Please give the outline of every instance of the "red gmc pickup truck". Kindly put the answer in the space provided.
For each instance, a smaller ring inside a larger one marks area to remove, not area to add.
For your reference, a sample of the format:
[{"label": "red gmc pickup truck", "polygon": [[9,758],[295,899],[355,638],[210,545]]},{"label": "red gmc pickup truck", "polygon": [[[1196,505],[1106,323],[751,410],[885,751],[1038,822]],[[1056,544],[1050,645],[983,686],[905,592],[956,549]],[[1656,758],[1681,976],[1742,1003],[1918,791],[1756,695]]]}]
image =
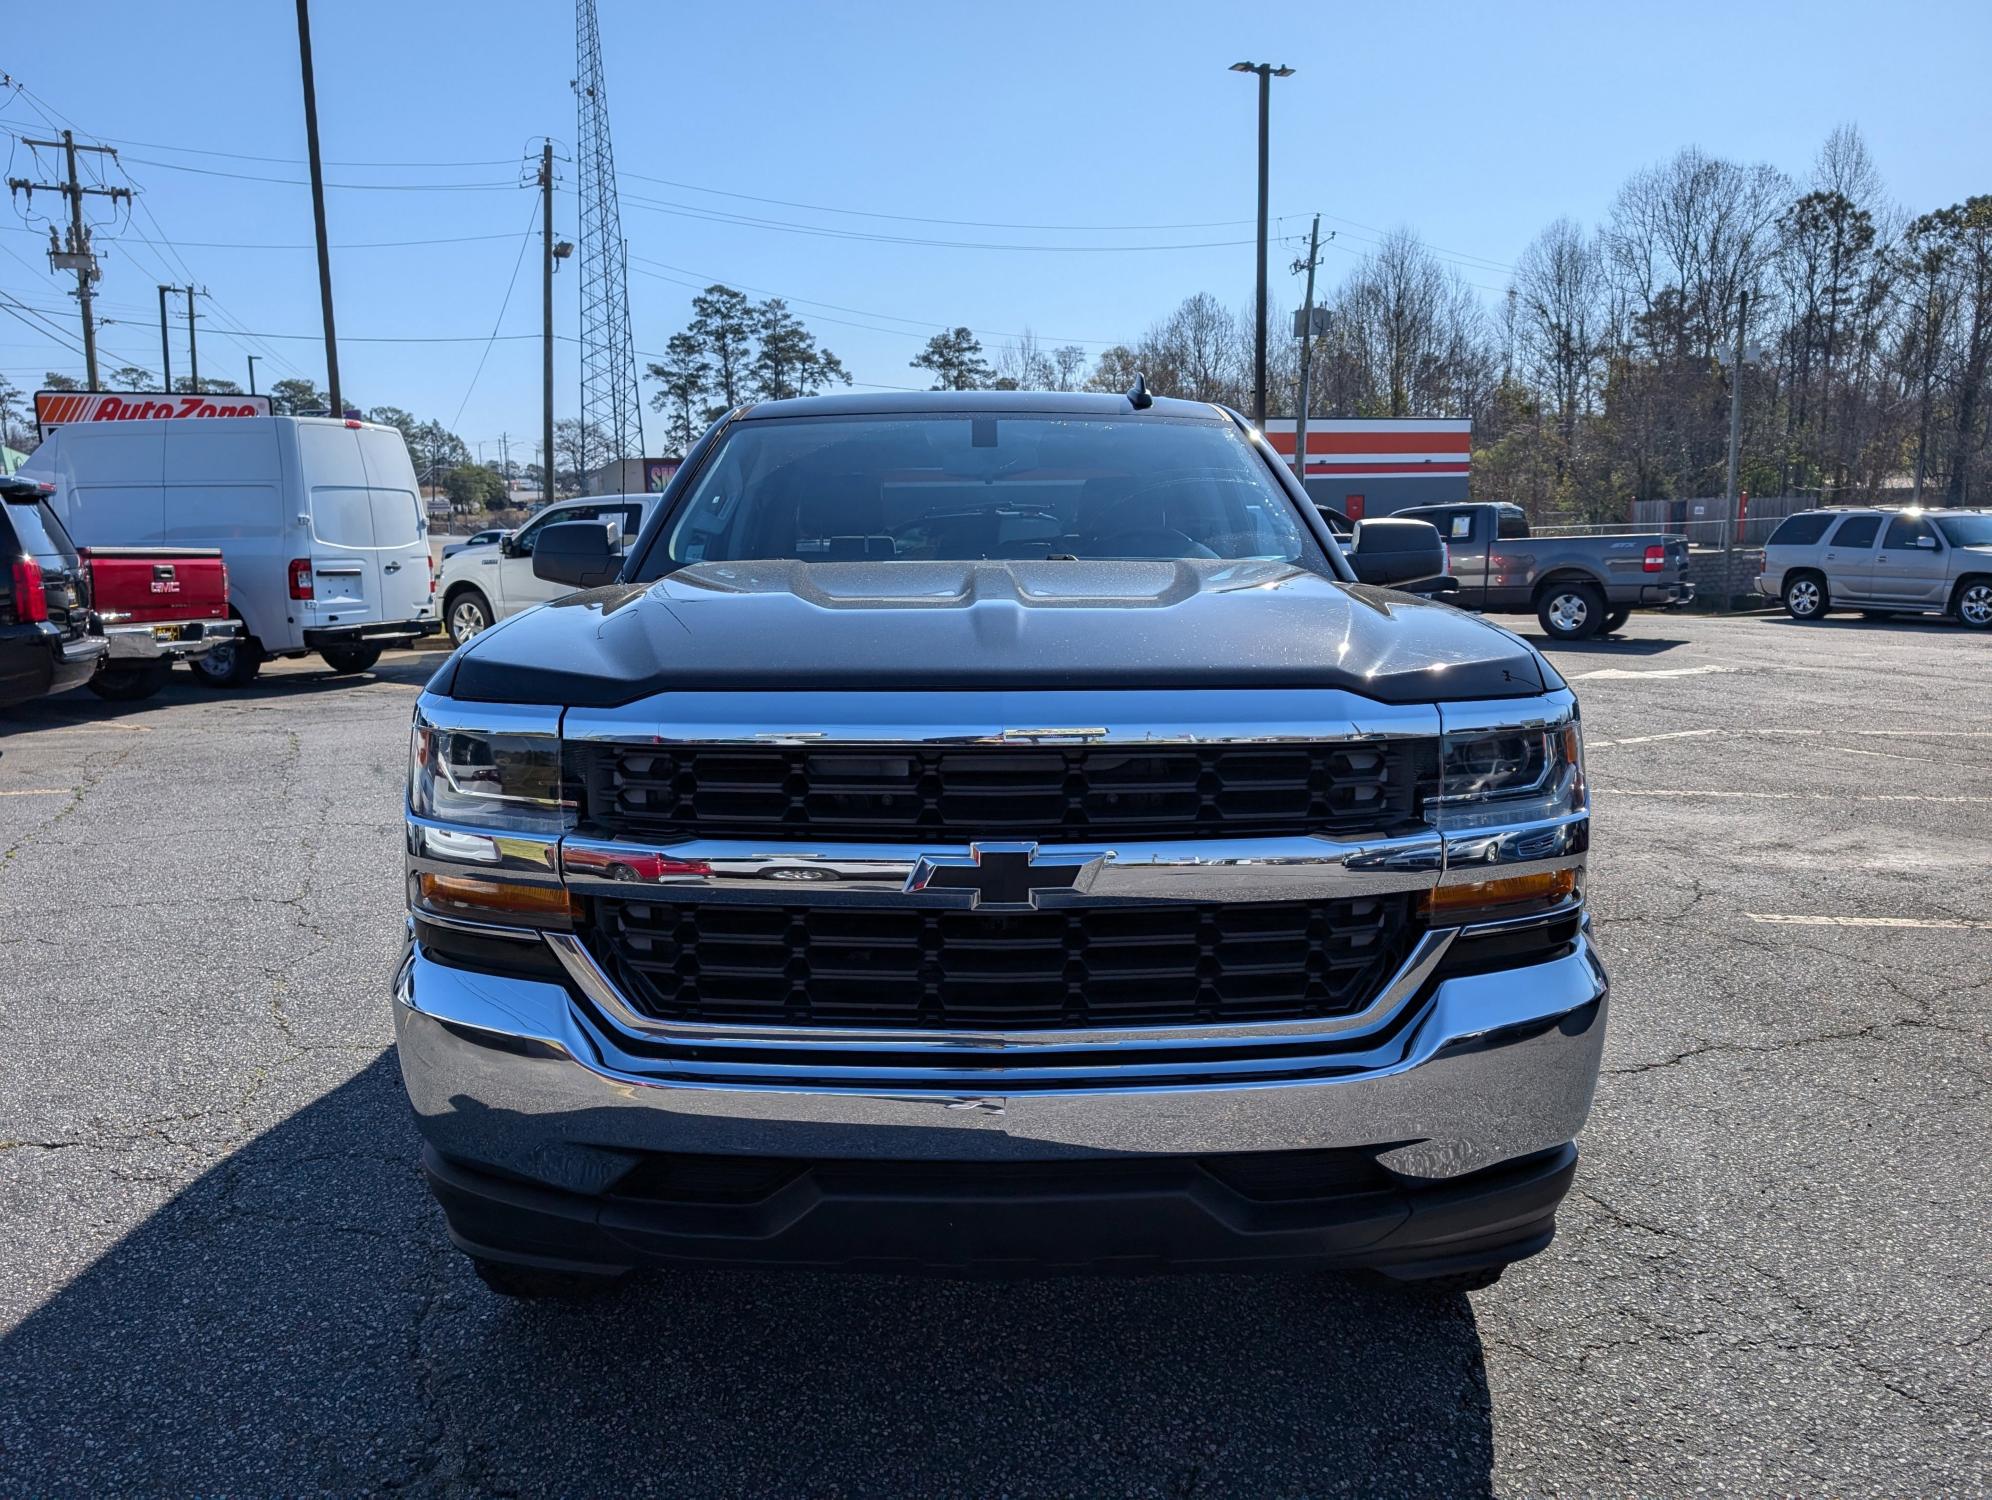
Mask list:
[{"label": "red gmc pickup truck", "polygon": [[102,698],[125,701],[150,697],[166,683],[173,661],[194,659],[238,635],[241,623],[230,618],[227,572],[221,551],[209,548],[161,548],[85,547],[78,552],[90,576],[91,595],[109,645],[108,655],[88,686]]}]

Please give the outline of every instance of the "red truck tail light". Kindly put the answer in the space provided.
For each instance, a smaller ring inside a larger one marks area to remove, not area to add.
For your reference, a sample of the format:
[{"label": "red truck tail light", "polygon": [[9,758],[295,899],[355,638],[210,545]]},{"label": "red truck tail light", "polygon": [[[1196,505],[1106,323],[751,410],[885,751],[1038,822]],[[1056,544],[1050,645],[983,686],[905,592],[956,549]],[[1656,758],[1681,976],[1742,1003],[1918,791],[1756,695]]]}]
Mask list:
[{"label": "red truck tail light", "polygon": [[19,558],[12,564],[12,577],[15,611],[18,622],[24,624],[45,622],[50,620],[42,571],[37,562],[27,558]]},{"label": "red truck tail light", "polygon": [[1664,571],[1666,551],[1664,545],[1650,545],[1645,548],[1643,566],[1644,572],[1655,573]]},{"label": "red truck tail light", "polygon": [[288,563],[289,595],[293,600],[309,600],[316,597],[310,558],[297,558]]}]

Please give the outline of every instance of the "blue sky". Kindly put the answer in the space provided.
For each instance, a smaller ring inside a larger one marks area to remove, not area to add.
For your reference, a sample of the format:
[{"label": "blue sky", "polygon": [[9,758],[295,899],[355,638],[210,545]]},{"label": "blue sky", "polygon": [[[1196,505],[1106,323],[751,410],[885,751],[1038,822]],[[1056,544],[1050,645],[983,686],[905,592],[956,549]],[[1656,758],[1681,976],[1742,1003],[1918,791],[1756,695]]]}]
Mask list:
[{"label": "blue sky", "polygon": [[[784,294],[862,383],[921,385],[905,361],[944,323],[1099,345],[1132,337],[1186,294],[1205,289],[1243,306],[1252,284],[1254,81],[1225,71],[1237,59],[1284,61],[1300,72],[1274,85],[1274,233],[1303,234],[1311,211],[1339,233],[1324,262],[1333,279],[1381,228],[1408,224],[1490,290],[1541,225],[1561,214],[1596,223],[1627,173],[1688,145],[1802,174],[1832,126],[1856,122],[1896,197],[1914,212],[1992,190],[1991,6],[1976,4],[1381,5],[1123,3],[681,5],[599,0],[638,349],[659,351],[706,280]],[[513,183],[539,135],[574,143],[572,7],[560,1],[345,3],[314,8],[322,145],[333,189],[328,210],[333,244],[480,237],[464,243],[334,251],[342,372],[349,397],[439,417],[495,458],[497,437],[537,428],[539,348],[531,336],[484,345],[489,332],[536,336],[540,310],[533,194]],[[16,6],[0,36],[0,67],[81,132],[118,143],[146,210],[101,234],[105,363],[158,364],[157,283],[192,276],[215,296],[201,323],[202,373],[246,378],[245,351],[261,353],[259,381],[322,371],[318,330],[314,257],[311,234],[292,6],[277,1],[192,7],[100,1],[85,10]],[[41,309],[74,341],[75,313],[14,206],[0,217],[0,291]],[[0,319],[0,367],[21,387],[81,359],[10,318]],[[28,98],[0,93],[0,129],[48,133]],[[557,330],[576,332],[578,279],[570,264],[556,281]],[[558,350],[558,414],[579,407],[574,345]],[[1274,244],[1274,295],[1294,304],[1293,247]],[[840,232],[714,222],[716,212]],[[556,228],[576,238],[574,199],[562,197]],[[450,338],[461,342],[367,343],[362,338]],[[850,233],[956,243],[907,245]],[[16,146],[7,176],[31,165]]]}]

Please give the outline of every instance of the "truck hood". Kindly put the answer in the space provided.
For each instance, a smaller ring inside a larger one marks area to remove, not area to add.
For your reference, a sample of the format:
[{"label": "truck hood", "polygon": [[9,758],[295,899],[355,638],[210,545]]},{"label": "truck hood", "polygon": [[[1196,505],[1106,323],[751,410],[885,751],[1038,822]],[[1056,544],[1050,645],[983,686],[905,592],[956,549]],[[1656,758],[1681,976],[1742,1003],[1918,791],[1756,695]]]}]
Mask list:
[{"label": "truck hood", "polygon": [[649,585],[619,585],[580,593],[514,617],[470,641],[438,676],[435,689],[462,699],[603,707],[670,690],[1053,689],[1276,687],[1339,688],[1390,703],[1535,695],[1556,683],[1537,653],[1518,638],[1472,615],[1393,591],[1342,583],[1288,564],[1255,562],[889,562],[807,563],[776,561],[698,564]]}]

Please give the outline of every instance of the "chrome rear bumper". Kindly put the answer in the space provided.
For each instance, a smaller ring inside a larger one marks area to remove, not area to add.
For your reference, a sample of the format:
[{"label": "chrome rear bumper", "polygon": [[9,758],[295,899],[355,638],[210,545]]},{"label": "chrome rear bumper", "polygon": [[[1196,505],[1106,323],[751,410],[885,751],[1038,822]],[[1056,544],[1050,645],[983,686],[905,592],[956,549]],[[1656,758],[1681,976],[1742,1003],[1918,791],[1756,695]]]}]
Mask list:
[{"label": "chrome rear bumper", "polygon": [[165,624],[108,625],[105,631],[109,659],[115,663],[139,663],[157,660],[187,660],[206,655],[215,646],[238,638],[242,628],[239,621],[229,620],[173,622]]},{"label": "chrome rear bumper", "polygon": [[952,1064],[974,1076],[930,1084],[905,1075],[867,1084],[832,1064],[815,1080],[801,1055],[776,1077],[756,1058],[733,1065],[714,1052],[696,1067],[608,1025],[562,983],[470,971],[435,961],[413,943],[397,974],[395,1012],[401,1067],[421,1132],[441,1157],[573,1192],[601,1192],[650,1152],[849,1159],[996,1161],[1373,1148],[1382,1166],[1413,1179],[1444,1180],[1560,1146],[1575,1137],[1589,1110],[1602,1048],[1609,985],[1583,934],[1561,956],[1533,965],[1443,979],[1410,1004],[1396,1025],[1345,1043],[1274,1049],[1253,1071],[1236,1071],[1236,1059],[1202,1077],[1188,1060],[1174,1079],[1139,1067],[1123,1078],[1096,1056],[1061,1081],[1036,1054],[968,1048]]}]

